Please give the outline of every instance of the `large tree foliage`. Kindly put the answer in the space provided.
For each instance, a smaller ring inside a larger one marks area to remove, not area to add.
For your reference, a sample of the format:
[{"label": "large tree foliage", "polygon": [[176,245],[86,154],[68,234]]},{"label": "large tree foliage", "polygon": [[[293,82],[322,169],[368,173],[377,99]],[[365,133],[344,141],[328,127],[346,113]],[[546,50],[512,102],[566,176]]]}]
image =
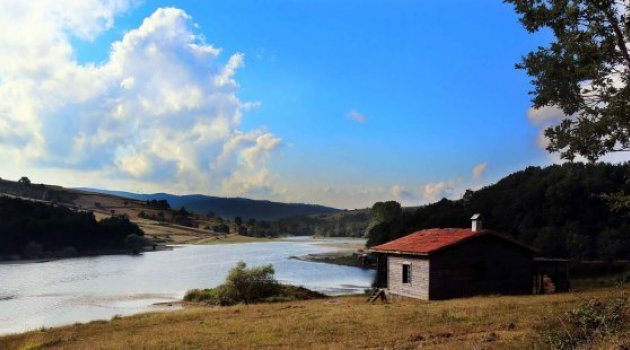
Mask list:
[{"label": "large tree foliage", "polygon": [[580,155],[592,161],[609,152],[630,150],[630,88],[628,84],[630,77],[630,33],[629,2],[622,0],[504,0],[513,5],[524,27],[531,33],[544,29],[551,30],[555,39],[548,45],[529,53],[517,67],[525,70],[533,79],[533,107],[538,108],[549,106],[560,108],[566,116],[559,125],[548,128],[544,133],[550,141],[548,151],[559,152],[563,158],[571,160]]}]

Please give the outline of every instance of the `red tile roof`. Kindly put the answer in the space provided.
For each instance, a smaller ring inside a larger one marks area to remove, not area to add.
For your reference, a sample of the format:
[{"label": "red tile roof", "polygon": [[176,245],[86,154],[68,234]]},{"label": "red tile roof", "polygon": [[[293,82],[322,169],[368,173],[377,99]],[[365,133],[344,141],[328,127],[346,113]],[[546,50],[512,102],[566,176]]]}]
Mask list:
[{"label": "red tile roof", "polygon": [[408,235],[377,246],[371,247],[371,251],[382,252],[399,252],[417,254],[429,254],[443,248],[479,235],[490,233],[490,231],[486,230],[472,231],[471,229],[453,228],[435,228],[433,229],[428,229],[415,232]]}]

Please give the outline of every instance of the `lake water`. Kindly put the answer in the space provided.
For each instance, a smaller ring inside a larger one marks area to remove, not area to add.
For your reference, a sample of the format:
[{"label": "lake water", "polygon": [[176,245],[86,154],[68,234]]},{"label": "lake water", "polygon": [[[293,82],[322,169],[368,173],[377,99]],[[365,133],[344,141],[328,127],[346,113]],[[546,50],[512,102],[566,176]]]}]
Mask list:
[{"label": "lake water", "polygon": [[156,303],[180,300],[186,291],[193,288],[212,287],[222,283],[229,269],[243,259],[249,266],[270,263],[275,267],[277,279],[285,283],[299,285],[331,295],[353,293],[359,293],[370,286],[375,271],[351,267],[300,261],[288,257],[332,251],[337,249],[316,244],[328,241],[340,242],[344,240],[320,240],[302,238],[265,243],[185,246],[179,246],[172,250],[146,253],[138,256],[117,255],[59,260],[42,263],[0,264],[0,334],[14,333],[40,328],[103,319],[109,319],[116,315],[128,315],[141,312],[167,310],[174,307],[152,305]]}]

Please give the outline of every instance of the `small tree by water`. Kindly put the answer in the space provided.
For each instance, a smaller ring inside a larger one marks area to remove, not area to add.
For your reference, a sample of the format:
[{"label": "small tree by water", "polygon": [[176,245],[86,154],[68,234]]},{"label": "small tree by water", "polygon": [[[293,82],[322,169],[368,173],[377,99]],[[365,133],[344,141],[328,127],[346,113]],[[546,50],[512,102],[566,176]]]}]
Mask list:
[{"label": "small tree by water", "polygon": [[277,291],[279,285],[275,277],[275,271],[272,265],[270,264],[248,268],[245,262],[239,261],[236,266],[229,271],[225,284],[231,286],[237,299],[247,304],[248,303],[274,295]]},{"label": "small tree by water", "polygon": [[240,303],[248,304],[265,300],[271,298],[278,297],[285,292],[286,286],[283,287],[275,278],[275,270],[271,264],[251,267],[248,268],[245,262],[239,261],[229,272],[224,283],[212,289],[202,290],[197,289],[188,291],[184,299],[187,301],[202,301],[220,305],[232,305]]}]

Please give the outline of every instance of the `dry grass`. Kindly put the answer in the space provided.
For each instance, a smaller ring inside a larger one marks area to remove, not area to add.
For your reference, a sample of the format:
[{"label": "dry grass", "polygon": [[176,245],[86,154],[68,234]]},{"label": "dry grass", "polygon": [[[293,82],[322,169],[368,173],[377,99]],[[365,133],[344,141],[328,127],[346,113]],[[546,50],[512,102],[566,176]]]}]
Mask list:
[{"label": "dry grass", "polygon": [[213,237],[205,238],[194,242],[194,244],[204,244],[208,245],[213,244],[225,244],[238,243],[261,242],[271,242],[276,240],[272,238],[264,238],[244,236],[236,234],[230,234],[228,235],[220,235]]},{"label": "dry grass", "polygon": [[[43,330],[0,338],[0,349],[206,349],[275,348],[348,349],[352,348],[391,349],[533,349],[537,348],[534,327],[541,322],[542,317],[561,313],[576,305],[581,299],[589,297],[605,297],[619,291],[608,288],[574,294],[563,294],[542,296],[494,297],[480,297],[438,302],[424,302],[416,300],[397,300],[387,304],[366,304],[364,297],[345,297],[297,302],[227,307],[197,307],[170,313],[154,313],[52,329]],[[607,349],[620,343],[624,339],[610,339],[594,348]]]},{"label": "dry grass", "polygon": [[350,242],[351,241],[341,242],[327,242],[315,243],[315,245],[329,247],[337,248],[347,250],[355,251],[359,249],[365,249],[365,240],[363,239],[356,239],[356,241]]},{"label": "dry grass", "polygon": [[[107,194],[95,193],[59,187],[55,187],[56,190],[70,193],[73,199],[68,203],[61,203],[76,210],[92,211],[98,221],[116,215],[125,215],[133,222],[139,225],[149,239],[153,239],[159,243],[168,244],[209,244],[226,243],[265,242],[270,240],[263,238],[246,237],[235,234],[236,228],[233,222],[225,222],[217,218],[210,218],[200,215],[193,215],[193,220],[198,227],[189,227],[175,224],[171,220],[174,214],[173,210],[161,210],[147,205],[145,201],[134,200]],[[227,236],[217,233],[205,228],[226,223],[233,233]],[[139,217],[142,211],[149,216],[156,216],[162,212],[166,218],[166,223]]]}]

